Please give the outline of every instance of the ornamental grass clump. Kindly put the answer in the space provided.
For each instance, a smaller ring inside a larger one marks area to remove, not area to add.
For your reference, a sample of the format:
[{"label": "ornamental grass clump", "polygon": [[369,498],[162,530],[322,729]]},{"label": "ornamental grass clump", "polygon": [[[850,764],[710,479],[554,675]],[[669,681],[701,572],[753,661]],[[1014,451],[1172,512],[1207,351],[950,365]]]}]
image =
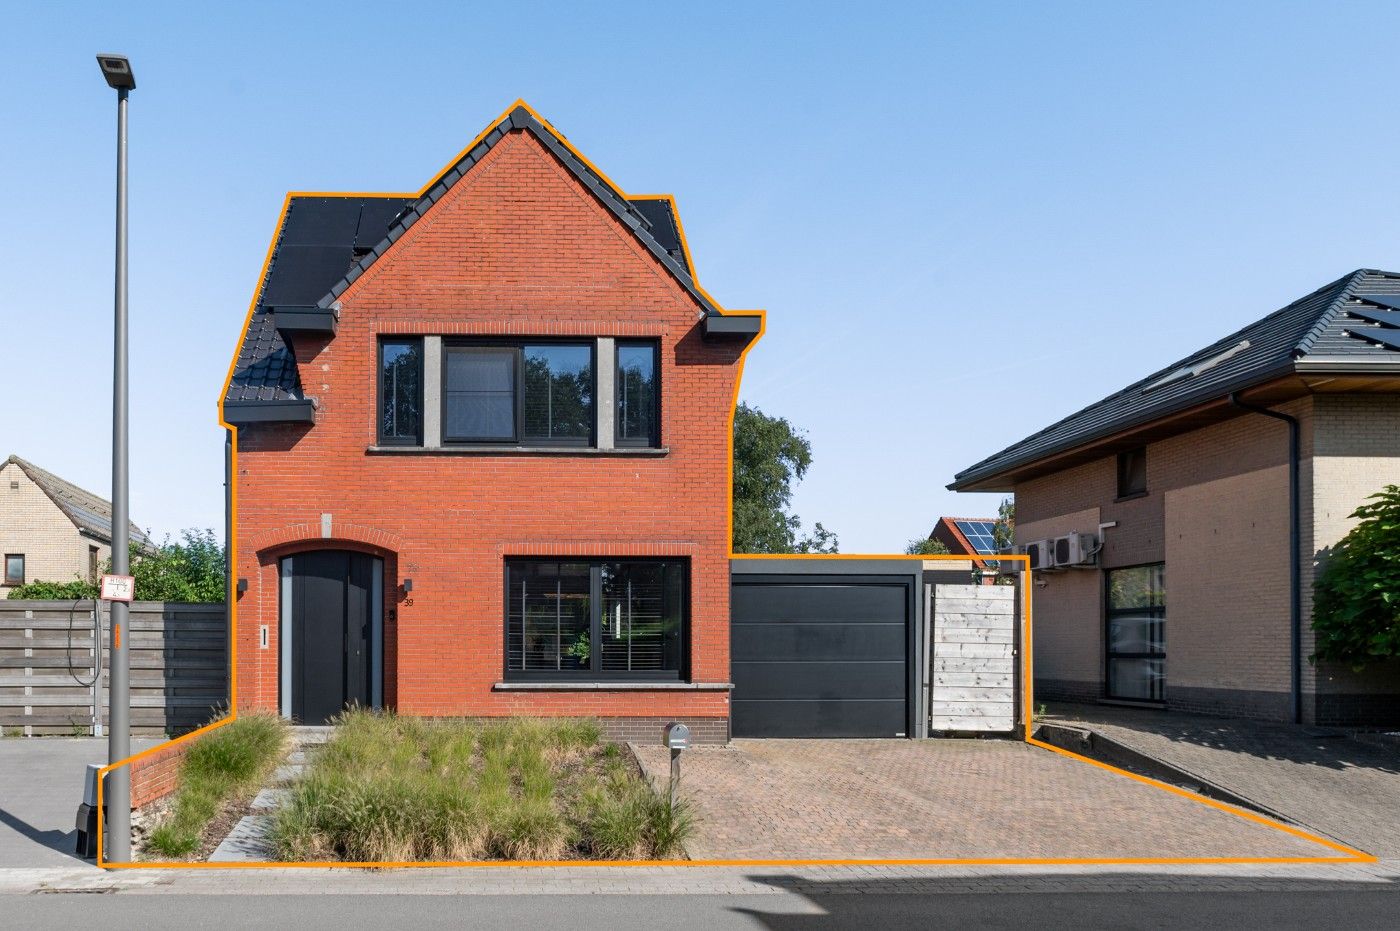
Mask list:
[{"label": "ornamental grass clump", "polygon": [[194,740],[180,767],[178,785],[171,810],[152,832],[145,845],[145,855],[173,859],[187,857],[199,848],[205,830],[226,804],[246,798],[257,792],[285,753],[288,745],[288,730],[285,722],[271,714],[249,713]]},{"label": "ornamental grass clump", "polygon": [[657,799],[620,747],[601,744],[597,723],[585,720],[510,719],[489,723],[401,718],[392,714],[355,711],[343,715],[331,740],[314,755],[309,769],[278,816],[273,836],[281,859],[378,862],[658,857],[675,854],[689,827],[689,818],[657,818]]}]

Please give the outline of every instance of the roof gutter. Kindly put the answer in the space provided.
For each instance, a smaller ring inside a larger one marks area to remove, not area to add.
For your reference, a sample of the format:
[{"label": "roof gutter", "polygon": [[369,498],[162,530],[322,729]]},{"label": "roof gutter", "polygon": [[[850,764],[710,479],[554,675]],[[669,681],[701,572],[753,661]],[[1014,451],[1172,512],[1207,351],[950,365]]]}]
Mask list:
[{"label": "roof gutter", "polygon": [[1300,525],[1300,421],[1295,417],[1241,401],[1237,392],[1230,392],[1229,402],[1234,407],[1285,422],[1289,429],[1290,587],[1290,683],[1291,717],[1294,724],[1302,724],[1301,665],[1301,590]]}]

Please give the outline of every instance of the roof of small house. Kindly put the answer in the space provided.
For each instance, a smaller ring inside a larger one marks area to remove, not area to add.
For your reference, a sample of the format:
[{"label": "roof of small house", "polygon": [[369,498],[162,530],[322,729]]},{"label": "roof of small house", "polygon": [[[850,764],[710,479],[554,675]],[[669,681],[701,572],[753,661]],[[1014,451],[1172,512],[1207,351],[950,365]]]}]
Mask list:
[{"label": "roof of small house", "polygon": [[[112,507],[109,501],[83,489],[15,455],[10,455],[5,464],[14,464],[50,498],[81,532],[110,545],[112,538]],[[144,547],[151,545],[148,536],[133,522],[129,524],[130,540]]]}]

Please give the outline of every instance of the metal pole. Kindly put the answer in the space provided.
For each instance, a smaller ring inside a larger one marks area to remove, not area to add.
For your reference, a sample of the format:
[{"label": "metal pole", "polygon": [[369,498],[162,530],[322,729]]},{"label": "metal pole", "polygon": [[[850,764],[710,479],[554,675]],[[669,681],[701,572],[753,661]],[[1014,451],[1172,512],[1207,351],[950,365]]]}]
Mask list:
[{"label": "metal pole", "polygon": [[[128,454],[128,310],[127,253],[127,89],[118,88],[114,364],[113,375],[112,542],[112,575],[129,575]],[[110,607],[109,764],[130,756],[128,620],[130,607],[123,601],[113,601]],[[130,862],[130,767],[121,767],[110,772],[104,797],[107,803],[106,822],[109,834],[105,859],[115,862]]]},{"label": "metal pole", "polygon": [[674,812],[676,801],[676,793],[680,777],[680,757],[681,751],[675,747],[670,750],[670,758],[671,766],[668,799],[670,810]]}]

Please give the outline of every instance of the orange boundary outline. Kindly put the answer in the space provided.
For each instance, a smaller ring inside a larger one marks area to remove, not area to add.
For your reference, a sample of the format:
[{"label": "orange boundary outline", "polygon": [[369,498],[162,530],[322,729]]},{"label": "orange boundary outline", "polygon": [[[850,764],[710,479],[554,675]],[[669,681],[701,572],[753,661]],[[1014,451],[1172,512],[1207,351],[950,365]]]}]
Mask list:
[{"label": "orange boundary outline", "polygon": [[[106,773],[204,734],[237,720],[237,601],[230,606],[229,628],[230,670],[230,716],[100,768],[97,784],[97,867],[107,869],[205,869],[336,868],[355,869],[434,868],[678,866],[693,867],[867,866],[1094,865],[1173,865],[1377,863],[1375,856],[1281,822],[1064,750],[1030,736],[1033,721],[1031,584],[1023,584],[1022,667],[1022,717],[1026,731],[1026,743],[1163,790],[1192,801],[1343,853],[1338,857],[1031,858],[766,859],[644,860],[439,861],[369,862],[321,861],[192,862],[166,861],[107,862],[103,848],[103,791]],[[307,196],[340,197],[373,196],[420,197],[517,107],[522,107],[554,133],[563,145],[625,199],[664,199],[670,202],[680,241],[694,287],[726,315],[760,317],[760,331],[740,355],[731,405],[728,438],[728,483],[732,496],[733,426],[747,355],[766,333],[766,313],[761,310],[727,310],[700,285],[674,197],[670,194],[628,195],[524,100],[517,100],[470,142],[416,193],[326,192],[288,192],[284,200],[245,319],[238,346],[246,333],[292,197]],[[729,558],[790,560],[795,559],[888,559],[969,561],[967,556],[952,555],[862,554],[744,554],[729,552]],[[232,471],[237,476],[237,429],[223,418],[223,403],[239,356],[236,349],[227,372],[219,402],[219,425],[233,432]],[[233,518],[229,546],[237,553],[237,480],[230,489]],[[1023,579],[1030,576],[1028,556],[1003,557],[1024,562]],[[732,541],[732,503],[726,518],[727,538]]]}]

